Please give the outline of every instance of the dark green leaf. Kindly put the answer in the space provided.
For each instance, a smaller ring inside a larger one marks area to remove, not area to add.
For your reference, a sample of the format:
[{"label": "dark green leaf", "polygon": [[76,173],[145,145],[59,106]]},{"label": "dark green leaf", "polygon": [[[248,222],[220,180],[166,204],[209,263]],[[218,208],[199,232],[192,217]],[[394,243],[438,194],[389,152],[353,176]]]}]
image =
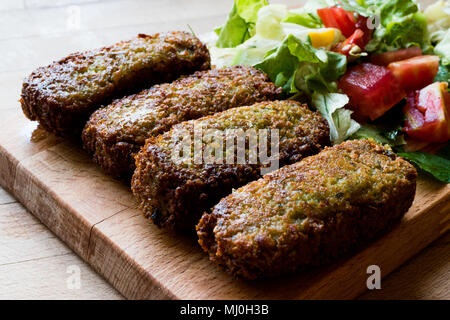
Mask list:
[{"label": "dark green leaf", "polygon": [[416,152],[403,152],[397,153],[401,156],[409,160],[413,163],[420,169],[430,174],[440,181],[447,183],[450,183],[450,160],[446,158],[439,154],[435,155],[428,153],[418,151]]}]

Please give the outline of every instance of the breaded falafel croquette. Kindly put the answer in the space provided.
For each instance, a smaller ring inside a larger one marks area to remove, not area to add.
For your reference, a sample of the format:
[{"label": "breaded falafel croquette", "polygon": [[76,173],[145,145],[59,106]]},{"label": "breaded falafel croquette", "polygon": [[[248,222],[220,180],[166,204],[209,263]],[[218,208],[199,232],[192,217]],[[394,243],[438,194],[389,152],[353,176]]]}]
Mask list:
[{"label": "breaded falafel croquette", "polygon": [[58,135],[79,137],[82,129],[91,114],[102,105],[109,104],[113,99],[121,97],[126,94],[134,93],[158,83],[162,83],[196,71],[209,69],[210,63],[210,57],[207,48],[194,36],[185,32],[172,32],[150,35],[139,34],[137,38],[127,41],[123,41],[111,46],[80,53],[75,53],[46,67],[37,68],[24,82],[22,90],[21,101],[23,112],[31,120],[37,120],[43,128]]},{"label": "breaded falafel croquette", "polygon": [[[155,224],[174,230],[186,230],[195,231],[195,227],[204,211],[209,209],[223,197],[231,193],[233,189],[261,177],[264,166],[267,170],[271,163],[265,161],[261,155],[256,159],[251,160],[249,143],[253,136],[253,147],[257,143],[270,149],[273,143],[278,144],[278,154],[273,150],[271,155],[278,159],[278,164],[282,166],[298,161],[304,157],[318,152],[325,146],[330,144],[328,125],[321,115],[309,110],[306,105],[302,105],[297,102],[288,100],[263,102],[248,106],[231,109],[214,115],[176,125],[168,132],[157,137],[148,139],[145,145],[136,157],[136,169],[132,181],[132,189],[146,217],[152,219]],[[178,161],[173,157],[181,148],[183,141],[177,138],[198,137],[200,127],[203,133],[199,141],[188,142],[187,161]],[[272,137],[272,133],[268,134],[267,145],[261,136],[257,142],[257,137],[266,131],[259,129],[266,129],[277,133],[278,137]],[[248,136],[241,135],[241,141],[247,140],[239,148],[237,129]],[[207,152],[208,148],[214,144],[219,147],[213,152]],[[194,143],[200,143],[202,152],[196,151]],[[229,148],[228,141],[235,141],[235,146]],[[243,151],[244,157],[238,158],[238,153]],[[203,157],[200,161],[195,161],[198,156]],[[211,135],[215,135],[218,139],[211,139]],[[212,153],[212,159],[206,159]]]},{"label": "breaded falafel croquette", "polygon": [[82,136],[85,149],[92,154],[95,162],[101,166],[103,170],[114,177],[129,180],[135,168],[134,156],[144,144],[147,138],[161,134],[167,131],[174,125],[181,122],[213,114],[231,108],[277,98],[282,91],[274,85],[264,73],[252,67],[234,66],[229,68],[198,72],[190,76],[179,79],[171,83],[158,85],[134,95],[115,101],[110,105],[95,112],[91,117],[85,128]]},{"label": "breaded falafel croquette", "polygon": [[210,214],[204,214],[197,228],[200,246],[208,253],[211,259],[236,276],[253,279],[292,273],[303,267],[320,265],[328,262],[360,244],[374,239],[386,231],[406,213],[413,201],[415,193],[417,172],[413,166],[393,153],[391,149],[367,140],[349,141],[326,149],[320,153],[266,175],[262,178],[235,191],[216,205]]}]

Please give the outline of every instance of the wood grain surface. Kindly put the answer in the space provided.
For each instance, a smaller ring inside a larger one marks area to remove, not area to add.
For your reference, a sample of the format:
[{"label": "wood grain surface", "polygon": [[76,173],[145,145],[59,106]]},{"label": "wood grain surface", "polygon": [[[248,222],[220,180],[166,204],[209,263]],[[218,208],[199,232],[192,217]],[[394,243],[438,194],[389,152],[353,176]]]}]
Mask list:
[{"label": "wood grain surface", "polygon": [[[0,34],[0,46],[11,50],[1,50],[0,83],[3,101],[0,105],[0,183],[14,194],[33,214],[127,298],[354,298],[365,291],[366,267],[371,264],[380,265],[383,277],[389,273],[446,231],[449,226],[449,187],[427,179],[421,179],[413,208],[395,230],[368,248],[331,266],[295,277],[257,283],[251,283],[235,280],[211,264],[192,239],[170,235],[148,223],[141,215],[128,188],[102,174],[78,145],[35,131],[36,124],[25,119],[17,102],[22,78],[37,66],[46,64],[73,51],[96,47],[130,37],[139,32],[151,33],[173,29],[186,29],[187,22],[198,33],[206,32],[225,18],[232,1],[221,1],[211,5],[211,1],[92,1],[22,1],[0,5],[0,30],[11,30]],[[109,287],[63,245],[18,203],[3,191],[0,204],[1,230],[2,252],[0,264],[0,297],[10,297],[9,292],[18,286],[28,288],[29,297],[60,297],[67,293],[66,266],[79,265],[88,277],[83,290],[71,293],[73,298],[94,298],[96,289],[104,292],[104,298],[121,298],[119,294]],[[407,292],[418,298],[448,298],[449,268],[448,237],[444,237],[438,244],[425,252],[433,268],[417,270],[423,255],[412,262],[395,278],[383,281],[383,290],[367,293],[362,298],[408,297]],[[57,286],[52,295],[41,294],[37,288],[46,288],[32,283],[39,273],[55,274],[55,282],[48,281],[49,286]],[[290,5],[299,4],[299,1],[276,1]],[[439,290],[429,290],[439,282]],[[15,243],[14,236],[22,239]],[[15,279],[9,274],[19,274]]]},{"label": "wood grain surface", "polygon": [[[85,263],[19,203],[4,190],[0,188],[0,299],[122,299],[123,297],[103,279],[96,274],[89,265]],[[71,268],[79,269],[80,287],[67,286],[71,275]]]}]

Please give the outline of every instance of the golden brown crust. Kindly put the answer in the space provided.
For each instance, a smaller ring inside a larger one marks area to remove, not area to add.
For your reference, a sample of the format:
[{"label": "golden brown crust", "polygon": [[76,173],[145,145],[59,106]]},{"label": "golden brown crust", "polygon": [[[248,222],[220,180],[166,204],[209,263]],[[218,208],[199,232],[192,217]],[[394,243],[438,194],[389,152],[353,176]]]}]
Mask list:
[{"label": "golden brown crust", "polygon": [[141,34],[135,39],[120,42],[112,46],[80,53],[75,53],[46,67],[37,68],[23,83],[21,103],[24,114],[31,120],[38,120],[43,128],[58,135],[78,137],[89,116],[102,105],[108,104],[115,98],[132,93],[154,84],[172,80],[184,74],[189,74],[195,71],[208,69],[210,64],[210,57],[207,48],[195,37],[185,32],[172,32],[163,34],[147,35]]},{"label": "golden brown crust", "polygon": [[242,66],[235,66],[227,68],[198,72],[190,76],[184,77],[171,83],[161,84],[133,95],[115,101],[110,105],[97,111],[92,115],[83,132],[83,140],[85,149],[92,153],[94,161],[100,165],[106,173],[128,181],[134,170],[134,156],[144,144],[147,138],[158,135],[167,131],[174,125],[181,122],[206,116],[231,108],[277,98],[281,90],[274,85],[265,74],[255,68]]},{"label": "golden brown crust", "polygon": [[[196,120],[185,122],[175,126],[165,134],[149,139],[136,157],[136,169],[132,182],[132,189],[146,217],[152,219],[155,224],[171,229],[193,231],[202,213],[211,207],[235,188],[261,177],[261,169],[264,165],[260,162],[250,164],[246,155],[246,163],[240,164],[194,163],[192,154],[190,162],[177,163],[172,160],[172,153],[181,143],[176,137],[194,136],[194,128],[201,127],[204,132],[211,129],[224,133],[224,141],[233,133],[227,133],[226,129],[277,129],[279,136],[279,166],[292,163],[317,152],[330,143],[328,126],[325,120],[317,113],[310,111],[306,106],[294,101],[269,101],[229,110]],[[203,152],[208,142],[206,137],[202,144]],[[223,159],[228,158],[225,153]]]},{"label": "golden brown crust", "polygon": [[215,206],[210,214],[204,214],[197,227],[200,245],[209,254],[211,259],[236,276],[253,279],[292,273],[304,267],[320,265],[340,256],[345,252],[377,237],[391,228],[407,211],[414,199],[417,173],[414,167],[406,161],[396,155],[388,148],[367,140],[344,142],[294,164],[280,169],[235,191]]}]

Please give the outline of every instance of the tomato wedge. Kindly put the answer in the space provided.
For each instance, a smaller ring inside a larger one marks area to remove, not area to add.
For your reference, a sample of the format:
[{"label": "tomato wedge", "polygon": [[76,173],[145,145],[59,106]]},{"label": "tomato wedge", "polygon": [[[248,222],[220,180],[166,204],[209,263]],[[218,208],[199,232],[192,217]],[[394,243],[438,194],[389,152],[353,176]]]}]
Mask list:
[{"label": "tomato wedge", "polygon": [[409,137],[419,140],[430,142],[447,142],[450,138],[450,95],[447,90],[449,85],[445,82],[435,82],[420,90],[411,91],[407,97],[407,102],[404,111],[406,117],[405,124],[405,130]]},{"label": "tomato wedge", "polygon": [[439,56],[424,55],[390,63],[388,67],[394,75],[401,87],[407,90],[413,90],[420,89],[432,83],[438,71],[439,65]]},{"label": "tomato wedge", "polygon": [[358,120],[363,121],[369,119],[374,120],[378,118],[400,101],[405,97],[405,92],[398,84],[393,74],[385,67],[376,65],[369,63],[364,63],[355,66],[349,69],[339,82],[339,88],[350,97],[350,105],[354,111],[354,117]]},{"label": "tomato wedge", "polygon": [[342,54],[348,56],[350,52],[353,47],[357,46],[362,49],[363,49],[365,45],[364,40],[364,32],[360,29],[356,29],[354,33],[344,41],[343,42],[336,45],[332,50]]},{"label": "tomato wedge", "polygon": [[341,8],[335,7],[326,8],[318,9],[317,12],[325,27],[330,28],[335,28],[339,29],[346,38],[351,36],[356,29],[356,25],[355,20],[352,13],[345,10]]},{"label": "tomato wedge", "polygon": [[371,63],[375,64],[380,65],[386,66],[392,62],[397,61],[403,60],[422,55],[422,49],[419,47],[412,47],[408,48],[402,49],[372,55],[370,59]]}]

